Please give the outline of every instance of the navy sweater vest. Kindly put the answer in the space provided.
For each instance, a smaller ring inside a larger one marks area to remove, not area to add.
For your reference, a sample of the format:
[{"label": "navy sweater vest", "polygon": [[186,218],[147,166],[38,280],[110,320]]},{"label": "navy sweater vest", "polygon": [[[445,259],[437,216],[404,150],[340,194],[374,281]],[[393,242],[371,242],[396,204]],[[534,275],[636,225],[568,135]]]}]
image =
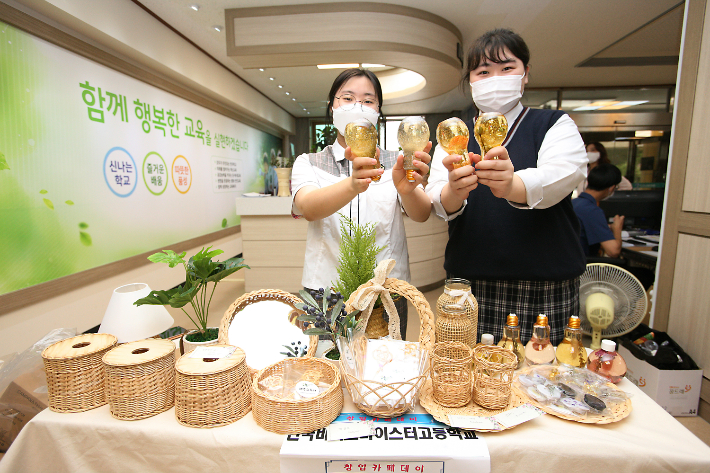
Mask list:
[{"label": "navy sweater vest", "polygon": [[[516,280],[542,280],[559,281],[573,278],[582,274],[586,267],[586,260],[579,240],[580,226],[569,196],[548,209],[524,209],[514,208],[504,199],[495,197],[488,186],[480,185],[469,193],[467,204],[462,214],[449,222],[449,238],[445,255],[445,269],[450,276],[472,280],[489,279]],[[506,147],[516,171],[537,166],[538,153],[546,133],[565,112],[560,111],[535,109],[524,110],[518,123],[511,126],[513,134]],[[473,136],[473,121],[469,120],[467,124],[471,137],[468,150],[480,155],[480,149]]]}]

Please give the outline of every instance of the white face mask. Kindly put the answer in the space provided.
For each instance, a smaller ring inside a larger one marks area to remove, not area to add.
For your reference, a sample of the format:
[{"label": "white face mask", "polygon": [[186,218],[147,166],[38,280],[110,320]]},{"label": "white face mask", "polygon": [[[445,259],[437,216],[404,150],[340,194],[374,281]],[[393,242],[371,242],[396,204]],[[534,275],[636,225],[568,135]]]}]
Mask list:
[{"label": "white face mask", "polygon": [[345,135],[345,129],[348,124],[359,119],[365,119],[369,121],[374,125],[377,126],[379,116],[378,112],[371,108],[363,106],[358,102],[352,109],[345,111],[340,107],[333,110],[333,125],[337,128],[341,135]]},{"label": "white face mask", "polygon": [[590,151],[588,152],[587,153],[587,157],[590,164],[595,162],[599,160],[600,156],[600,152],[596,151]]},{"label": "white face mask", "polygon": [[522,96],[522,82],[525,74],[521,75],[493,76],[489,78],[470,83],[472,92],[473,100],[478,109],[484,113],[492,112],[507,113],[519,102]]}]

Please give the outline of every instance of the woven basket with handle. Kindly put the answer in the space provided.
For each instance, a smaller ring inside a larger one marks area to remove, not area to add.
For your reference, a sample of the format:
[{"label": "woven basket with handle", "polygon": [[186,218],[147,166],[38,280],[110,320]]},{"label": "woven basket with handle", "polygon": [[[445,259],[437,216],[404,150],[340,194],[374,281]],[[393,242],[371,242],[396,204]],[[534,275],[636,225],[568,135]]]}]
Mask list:
[{"label": "woven basket with handle", "polygon": [[[416,406],[419,391],[426,380],[428,373],[428,369],[418,377],[402,382],[385,384],[367,380],[362,380],[350,374],[343,368],[341,370],[344,376],[346,386],[356,406],[364,413],[376,417],[388,418],[398,416],[412,409]],[[433,348],[435,337],[434,317],[431,308],[422,293],[409,283],[393,278],[387,278],[382,286],[392,293],[396,293],[406,298],[416,308],[420,321],[420,328],[419,341],[422,350],[428,351]],[[393,327],[400,325],[397,317],[390,313],[389,333],[393,335]],[[358,291],[351,295],[345,305],[348,312],[352,311],[354,299]],[[374,282],[370,281],[359,287],[372,286]]]}]

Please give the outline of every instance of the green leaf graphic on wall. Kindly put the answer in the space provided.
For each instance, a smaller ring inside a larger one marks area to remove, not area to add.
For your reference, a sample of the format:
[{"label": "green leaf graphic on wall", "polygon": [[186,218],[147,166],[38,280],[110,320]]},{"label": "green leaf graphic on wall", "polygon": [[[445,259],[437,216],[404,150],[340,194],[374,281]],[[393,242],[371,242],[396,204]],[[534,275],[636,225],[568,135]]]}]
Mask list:
[{"label": "green leaf graphic on wall", "polygon": [[7,162],[4,154],[0,152],[0,170],[9,170],[10,168]]},{"label": "green leaf graphic on wall", "polygon": [[[2,242],[0,249],[0,294],[6,293],[54,279],[77,271],[76,262],[79,256],[78,251],[85,251],[80,242],[70,244],[57,211],[51,212],[55,205],[45,197],[37,198],[37,189],[30,180],[45,166],[47,160],[36,152],[45,134],[48,119],[42,113],[41,107],[48,96],[39,96],[48,75],[33,40],[26,34],[0,21],[0,110],[0,143],[4,144],[0,158],[0,180],[0,227],[2,231]],[[11,157],[12,167],[8,164],[6,156]],[[47,191],[43,189],[40,195],[46,195]]]},{"label": "green leaf graphic on wall", "polygon": [[[273,169],[264,169],[262,156],[279,152],[283,140],[128,76],[0,21],[0,236],[0,295],[106,264],[240,224],[240,218],[235,212],[235,197],[251,188],[263,193]],[[150,151],[170,157],[163,164],[165,191],[159,196],[149,195],[144,185],[144,159]],[[142,119],[136,101],[155,114],[149,119]],[[189,186],[179,182],[184,173],[189,177]],[[229,179],[229,187],[219,183],[219,179]]]}]

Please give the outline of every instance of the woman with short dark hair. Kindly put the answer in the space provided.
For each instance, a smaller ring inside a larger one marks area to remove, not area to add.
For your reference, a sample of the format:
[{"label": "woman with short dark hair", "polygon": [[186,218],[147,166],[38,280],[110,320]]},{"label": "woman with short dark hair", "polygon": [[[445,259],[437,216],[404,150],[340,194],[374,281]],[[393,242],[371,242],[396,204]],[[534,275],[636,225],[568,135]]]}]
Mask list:
[{"label": "woman with short dark hair", "polygon": [[[524,41],[518,34],[506,29],[496,29],[481,36],[470,49],[463,79],[470,84],[474,103],[479,112],[498,112],[505,115],[509,128],[505,142],[481,157],[478,144],[471,138],[468,149],[471,165],[454,169],[461,156],[449,156],[439,147],[435,150],[427,190],[438,216],[449,222],[449,235],[444,264],[448,277],[466,278],[472,282],[472,291],[479,303],[478,334],[491,333],[500,339],[508,313],[517,313],[521,325],[523,341],[530,338],[533,324],[540,313],[549,316],[552,344],[560,343],[568,317],[578,314],[579,277],[584,271],[586,264],[578,237],[579,223],[571,204],[570,194],[586,174],[587,157],[582,139],[575,124],[564,111],[525,108],[520,102],[524,88],[528,81],[530,53]],[[474,119],[467,122],[472,137]]]}]

